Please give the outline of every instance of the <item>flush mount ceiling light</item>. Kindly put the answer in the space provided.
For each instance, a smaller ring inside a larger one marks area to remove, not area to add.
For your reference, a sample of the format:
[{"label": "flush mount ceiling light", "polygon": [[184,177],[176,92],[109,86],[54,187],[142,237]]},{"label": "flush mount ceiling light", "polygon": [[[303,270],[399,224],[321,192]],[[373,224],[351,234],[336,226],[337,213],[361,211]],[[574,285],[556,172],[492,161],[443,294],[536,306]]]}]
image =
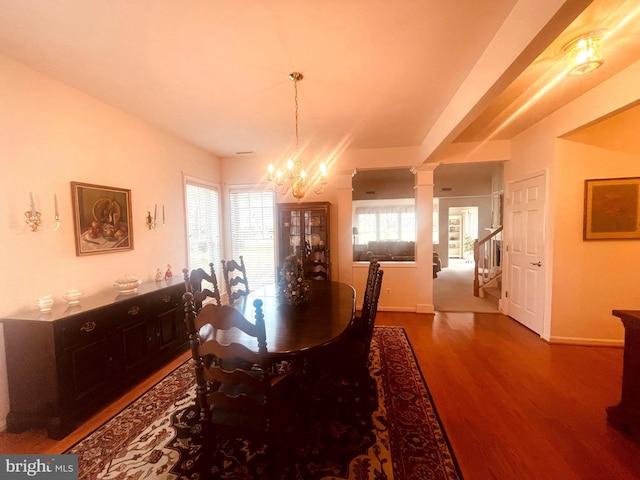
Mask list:
[{"label": "flush mount ceiling light", "polygon": [[568,74],[573,76],[582,75],[592,71],[600,67],[604,62],[602,54],[602,46],[603,32],[593,32],[577,38],[566,44],[563,48],[567,58],[568,68]]},{"label": "flush mount ceiling light", "polygon": [[[268,175],[270,186],[275,192],[283,195],[290,191],[293,197],[300,201],[304,196],[309,186],[309,180],[300,159],[298,124],[298,93],[297,84],[304,78],[302,74],[298,72],[292,72],[288,77],[294,84],[295,98],[295,154],[294,158],[288,160],[285,171],[278,169],[271,163],[268,168]],[[319,185],[313,189],[314,193],[322,193],[327,182],[326,178],[328,173],[324,161],[319,166]]]}]

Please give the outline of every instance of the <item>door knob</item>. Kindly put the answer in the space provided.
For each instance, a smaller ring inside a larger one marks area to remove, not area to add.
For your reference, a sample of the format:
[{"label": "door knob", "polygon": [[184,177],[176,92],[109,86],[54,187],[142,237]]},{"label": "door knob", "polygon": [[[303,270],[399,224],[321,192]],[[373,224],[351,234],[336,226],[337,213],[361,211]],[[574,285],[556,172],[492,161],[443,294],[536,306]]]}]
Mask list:
[{"label": "door knob", "polygon": [[539,261],[537,262],[530,262],[530,264],[536,266],[541,267],[542,265],[543,264]]}]

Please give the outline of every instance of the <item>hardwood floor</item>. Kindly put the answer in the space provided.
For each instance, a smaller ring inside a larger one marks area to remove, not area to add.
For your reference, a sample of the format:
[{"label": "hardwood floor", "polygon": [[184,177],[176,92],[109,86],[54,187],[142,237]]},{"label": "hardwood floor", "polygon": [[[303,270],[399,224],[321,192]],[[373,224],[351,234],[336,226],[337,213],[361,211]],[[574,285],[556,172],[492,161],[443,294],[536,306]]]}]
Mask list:
[{"label": "hardwood floor", "polygon": [[[640,479],[640,445],[608,425],[604,409],[620,400],[623,350],[619,348],[549,345],[523,326],[503,315],[486,313],[439,313],[434,316],[405,313],[378,312],[377,324],[404,326],[465,479],[545,480],[552,479],[609,480]],[[42,431],[19,434],[0,433],[0,453],[60,453],[112,416],[161,378],[182,360],[177,360],[87,422],[62,441],[50,441]]]},{"label": "hardwood floor", "polygon": [[434,316],[412,314],[386,313],[378,316],[378,324],[402,325],[406,330],[465,479],[519,479],[606,480],[640,478],[640,446],[607,424],[605,408],[620,401],[623,348],[549,345],[532,332],[508,317],[500,314],[438,313]]}]

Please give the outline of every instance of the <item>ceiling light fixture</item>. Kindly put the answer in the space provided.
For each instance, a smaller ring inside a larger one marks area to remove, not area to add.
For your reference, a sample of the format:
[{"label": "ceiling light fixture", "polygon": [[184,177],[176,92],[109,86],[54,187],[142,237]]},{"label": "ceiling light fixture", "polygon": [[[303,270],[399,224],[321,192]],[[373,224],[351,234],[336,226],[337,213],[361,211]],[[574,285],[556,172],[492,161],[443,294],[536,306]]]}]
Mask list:
[{"label": "ceiling light fixture", "polygon": [[592,71],[600,67],[604,62],[602,54],[602,41],[603,35],[599,32],[593,32],[572,40],[562,48],[566,55],[568,64],[568,74],[573,76],[582,75]]},{"label": "ceiling light fixture", "polygon": [[[299,142],[298,109],[298,94],[297,83],[304,78],[302,74],[298,72],[293,72],[287,77],[294,82],[295,100],[295,156],[287,161],[286,170],[276,169],[272,163],[268,168],[268,175],[270,187],[277,193],[284,195],[290,190],[293,197],[300,201],[304,196],[308,188],[309,181],[300,159]],[[323,192],[326,183],[327,171],[326,165],[323,161],[319,166],[320,180],[320,184],[313,189],[314,193],[318,194]]]}]

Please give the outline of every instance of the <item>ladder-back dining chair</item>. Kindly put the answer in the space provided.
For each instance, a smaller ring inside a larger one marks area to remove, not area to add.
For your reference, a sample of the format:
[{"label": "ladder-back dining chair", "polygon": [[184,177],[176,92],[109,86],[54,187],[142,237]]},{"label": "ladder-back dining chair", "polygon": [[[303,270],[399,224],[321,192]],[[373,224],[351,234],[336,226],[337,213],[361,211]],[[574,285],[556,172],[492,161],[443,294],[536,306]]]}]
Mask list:
[{"label": "ladder-back dining chair", "polygon": [[[184,295],[186,317],[196,382],[196,398],[200,414],[200,419],[207,444],[212,445],[216,438],[225,437],[242,438],[255,443],[266,444],[268,456],[275,455],[274,444],[280,434],[289,426],[296,411],[297,384],[294,370],[280,370],[268,355],[262,300],[256,299],[253,303],[255,310],[255,324],[248,320],[236,309],[228,305],[218,307],[211,304],[204,305],[197,313],[192,293],[188,292]],[[224,336],[231,333],[241,336],[229,341]]]},{"label": "ladder-back dining chair", "polygon": [[[202,308],[203,302],[208,298],[212,298],[215,302],[217,306],[221,306],[221,297],[213,263],[209,263],[210,273],[205,272],[203,268],[192,269],[190,273],[186,267],[182,271],[184,276],[185,286],[185,290],[192,293],[194,296],[194,301],[198,311]],[[206,281],[212,284],[212,290],[202,287],[202,282]]]},{"label": "ladder-back dining chair", "polygon": [[367,313],[363,312],[362,319],[363,326],[362,338],[358,340],[363,342],[364,350],[360,362],[367,365],[375,322],[377,315],[378,306],[384,272],[385,271],[377,268],[371,291],[371,296]]},{"label": "ladder-back dining chair", "polygon": [[330,273],[329,252],[326,250],[316,250],[308,254],[303,261],[303,270],[306,279],[313,280],[330,280]]},{"label": "ladder-back dining chair", "polygon": [[368,315],[370,314],[372,297],[373,297],[377,274],[380,269],[380,264],[377,259],[371,259],[369,265],[368,273],[364,291],[362,308],[359,316],[355,320],[354,331],[361,332],[368,320]]},{"label": "ladder-back dining chair", "polygon": [[369,370],[369,357],[384,272],[378,265],[373,267],[373,275],[370,287],[370,297],[367,303],[367,308],[358,319],[349,334],[322,354],[311,357],[307,363],[312,376],[331,379],[338,384],[356,386],[362,394],[366,394],[367,386],[370,381]]},{"label": "ladder-back dining chair", "polygon": [[222,267],[228,299],[228,302],[231,306],[238,299],[247,296],[250,292],[246,273],[246,269],[242,254],[239,257],[239,262],[233,259],[228,261],[222,260]]}]

